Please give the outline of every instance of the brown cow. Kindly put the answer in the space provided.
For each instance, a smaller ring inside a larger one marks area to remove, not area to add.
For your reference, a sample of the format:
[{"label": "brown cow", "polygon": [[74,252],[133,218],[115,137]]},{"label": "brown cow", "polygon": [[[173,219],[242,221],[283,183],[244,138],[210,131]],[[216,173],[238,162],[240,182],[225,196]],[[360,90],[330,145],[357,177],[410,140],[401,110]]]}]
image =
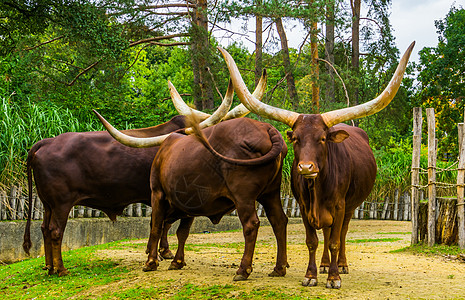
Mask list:
[{"label": "brown cow", "polygon": [[[55,137],[42,140],[33,145],[28,154],[27,163],[27,168],[29,192],[29,210],[24,239],[23,248],[27,254],[31,247],[30,233],[32,198],[32,169],[38,194],[44,206],[44,219],[41,227],[44,239],[45,259],[45,269],[51,274],[65,275],[69,273],[64,266],[61,253],[61,246],[63,235],[71,208],[76,205],[83,205],[104,211],[111,220],[115,220],[117,215],[121,214],[127,205],[138,202],[150,205],[150,197],[151,193],[149,183],[150,169],[158,148],[136,149],[124,146],[117,142],[105,131],[97,132],[75,132],[65,133]],[[134,137],[145,138],[158,136],[167,134],[185,127],[186,121],[184,116],[177,116],[166,123],[148,128],[128,130],[124,132]],[[168,247],[167,232],[170,226],[165,226],[165,231],[160,241],[160,255],[164,258],[174,258]],[[254,94],[259,98],[263,96],[266,80],[266,73],[264,73]],[[185,105],[173,86],[169,86],[175,106]],[[244,107],[240,105],[228,113],[225,118],[245,115]],[[223,105],[215,114],[223,115],[229,108],[225,110]],[[202,120],[211,116],[207,114],[201,115],[197,113]]]},{"label": "brown cow", "polygon": [[[173,133],[163,142],[155,158],[151,173],[152,203],[152,229],[148,243],[149,253],[144,271],[156,270],[158,266],[157,251],[158,243],[163,229],[163,225],[181,219],[177,233],[178,241],[178,249],[169,269],[180,269],[185,265],[184,254],[184,245],[189,233],[189,229],[195,216],[207,216],[215,225],[221,220],[222,216],[236,209],[242,225],[245,242],[245,249],[241,263],[233,280],[246,280],[252,271],[252,258],[259,226],[259,221],[255,207],[255,200],[262,204],[276,236],[278,247],[276,265],[270,276],[285,276],[287,264],[286,243],[286,232],[287,218],[282,208],[280,198],[280,190],[282,163],[287,152],[287,148],[280,134],[272,125],[244,118],[222,122],[203,131],[210,144],[223,155],[218,154],[211,147],[207,149],[198,141],[196,137]],[[139,141],[120,135],[118,131],[101,118],[102,122],[112,135],[120,141],[135,146]]]},{"label": "brown cow", "polygon": [[[365,132],[361,129],[343,124],[335,124],[376,113],[389,104],[399,88],[414,43],[412,43],[404,55],[391,81],[382,94],[375,99],[362,105],[321,114],[300,114],[272,107],[258,101],[249,93],[231,56],[225,51],[220,49],[225,57],[236,91],[242,103],[250,110],[258,114],[285,123],[294,130],[287,134],[293,144],[295,156],[292,169],[292,190],[300,206],[306,231],[306,243],[309,250],[309,259],[308,268],[302,284],[306,286],[315,286],[317,282],[317,271],[315,255],[318,244],[316,229],[323,229],[325,243],[320,271],[328,271],[327,288],[340,288],[341,284],[339,272],[348,273],[348,268],[345,252],[345,239],[349,222],[354,211],[368,196],[373,186],[376,175],[376,163]],[[329,257],[328,248],[331,254]]]}]

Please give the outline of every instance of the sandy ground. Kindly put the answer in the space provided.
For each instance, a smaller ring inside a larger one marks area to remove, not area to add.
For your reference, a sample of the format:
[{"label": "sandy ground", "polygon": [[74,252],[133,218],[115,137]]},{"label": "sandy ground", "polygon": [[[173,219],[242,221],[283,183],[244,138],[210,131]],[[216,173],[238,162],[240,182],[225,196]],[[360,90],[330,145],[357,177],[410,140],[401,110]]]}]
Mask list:
[{"label": "sandy ground", "polygon": [[[347,254],[350,274],[342,275],[342,288],[338,290],[325,288],[327,274],[318,275],[318,287],[303,287],[300,283],[304,276],[308,261],[308,251],[305,245],[305,232],[302,224],[288,225],[288,259],[290,266],[284,278],[273,278],[266,275],[273,270],[276,251],[274,236],[270,227],[261,227],[255,252],[253,273],[246,282],[233,282],[232,278],[240,262],[242,254],[242,244],[233,244],[243,242],[242,232],[235,232],[204,234],[191,234],[187,242],[186,261],[187,265],[182,270],[168,271],[169,261],[162,261],[158,271],[145,273],[141,271],[146,255],[142,246],[146,241],[130,241],[134,244],[140,244],[140,247],[118,250],[102,250],[102,256],[119,259],[121,264],[133,269],[126,279],[91,291],[95,295],[101,292],[136,285],[143,286],[145,282],[152,285],[169,280],[180,285],[190,283],[198,285],[228,284],[235,285],[238,290],[269,290],[287,293],[291,296],[321,297],[331,299],[465,299],[465,263],[439,256],[416,255],[409,253],[391,253],[392,250],[404,248],[410,244],[410,222],[352,220],[347,239]],[[170,243],[175,250],[177,241],[175,236],[170,236]],[[380,239],[382,240],[361,242],[362,239]],[[318,257],[321,257],[322,243],[318,249]]]}]

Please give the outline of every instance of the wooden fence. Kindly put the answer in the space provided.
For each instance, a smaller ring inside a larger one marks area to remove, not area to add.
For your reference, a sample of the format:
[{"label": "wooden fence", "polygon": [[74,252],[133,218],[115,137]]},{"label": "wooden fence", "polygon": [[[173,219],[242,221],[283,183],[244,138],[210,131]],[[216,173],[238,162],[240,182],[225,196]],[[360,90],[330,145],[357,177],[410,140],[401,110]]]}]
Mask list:
[{"label": "wooden fence", "polygon": [[[405,220],[410,220],[411,216],[410,202],[410,195],[406,192],[402,194],[396,189],[393,199],[386,197],[383,202],[365,202],[354,212],[354,218],[361,219]],[[0,220],[23,220],[27,219],[28,203],[26,190],[21,187],[16,186],[12,186],[9,192],[0,191]],[[134,203],[125,208],[122,216],[131,217],[143,217],[150,216],[151,212],[151,207],[140,203]],[[282,203],[284,211],[288,217],[301,217],[299,206],[295,198],[290,195],[282,195]],[[104,213],[99,210],[81,206],[75,206],[70,213],[70,218],[107,217]],[[41,220],[43,217],[43,207],[42,203],[36,194],[33,194],[32,217],[33,220]],[[257,213],[261,218],[266,215],[262,205],[258,203],[257,208]],[[235,210],[231,215],[236,215]]]},{"label": "wooden fence", "polygon": [[[426,239],[429,246],[432,246],[438,242],[438,233],[448,231],[453,232],[455,227],[457,227],[457,238],[458,244],[463,250],[465,247],[465,219],[464,196],[465,158],[465,132],[463,123],[458,124],[458,135],[459,155],[456,168],[439,169],[436,165],[437,155],[437,141],[435,131],[436,126],[435,119],[434,108],[426,108],[428,132],[428,166],[426,171],[420,168],[422,122],[422,112],[421,108],[414,108],[412,166],[411,186],[412,204],[412,234],[411,241],[413,245],[420,241],[419,235],[423,236],[426,229]],[[436,191],[438,187],[451,187],[456,188],[456,192],[455,197],[446,197],[454,201],[443,201],[439,202]],[[448,172],[450,171],[457,171],[457,179],[456,184],[437,182],[437,172]],[[427,211],[427,216],[421,218],[425,224],[420,224],[420,199],[422,191],[427,191],[428,196]],[[427,184],[422,186],[420,183],[420,171],[428,174]]]}]

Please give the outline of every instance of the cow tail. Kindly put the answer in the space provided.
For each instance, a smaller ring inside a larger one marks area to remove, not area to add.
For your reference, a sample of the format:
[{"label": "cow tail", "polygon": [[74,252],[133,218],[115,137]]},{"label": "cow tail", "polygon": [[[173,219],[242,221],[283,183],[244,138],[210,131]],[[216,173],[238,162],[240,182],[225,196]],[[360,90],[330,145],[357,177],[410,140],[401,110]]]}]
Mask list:
[{"label": "cow tail", "polygon": [[30,255],[30,250],[32,246],[30,235],[30,231],[32,216],[32,208],[33,204],[32,193],[33,188],[32,185],[32,170],[31,163],[36,151],[40,148],[41,144],[37,143],[29,150],[27,158],[27,170],[28,192],[28,212],[27,221],[25,229],[23,245],[23,248],[27,255]]},{"label": "cow tail", "polygon": [[268,130],[268,134],[272,143],[272,147],[267,153],[260,157],[256,158],[246,159],[242,159],[230,158],[223,155],[217,152],[211,145],[201,130],[199,126],[195,126],[195,123],[191,123],[194,134],[201,143],[205,146],[208,151],[216,157],[222,160],[235,165],[246,166],[259,165],[267,163],[272,160],[276,159],[281,153],[285,144],[281,135],[275,128],[271,126]]}]

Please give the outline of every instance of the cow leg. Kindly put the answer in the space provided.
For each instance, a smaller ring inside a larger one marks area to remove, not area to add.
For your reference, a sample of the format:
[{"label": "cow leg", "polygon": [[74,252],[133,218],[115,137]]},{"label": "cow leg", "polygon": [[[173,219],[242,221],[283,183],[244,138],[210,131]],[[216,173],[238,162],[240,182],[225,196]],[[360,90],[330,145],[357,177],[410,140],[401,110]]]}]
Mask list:
[{"label": "cow leg", "polygon": [[158,244],[160,239],[163,232],[164,219],[165,213],[165,201],[163,192],[159,191],[152,191],[152,205],[151,226],[151,230],[149,238],[148,246],[148,258],[144,267],[142,271],[155,271],[159,265],[158,254]]},{"label": "cow leg", "polygon": [[52,244],[51,237],[51,233],[49,229],[51,217],[51,210],[47,203],[43,203],[44,211],[43,222],[41,226],[41,230],[43,235],[44,244],[45,258],[45,265],[42,270],[48,270],[49,275],[50,275],[54,274],[53,263]]},{"label": "cow leg", "polygon": [[174,258],[170,265],[169,270],[176,270],[181,269],[186,265],[184,257],[184,251],[185,243],[187,239],[189,234],[190,228],[195,218],[191,217],[189,218],[185,218],[181,219],[179,226],[176,233],[177,234],[178,242],[178,246],[175,257]]},{"label": "cow leg", "polygon": [[[316,252],[318,245],[318,237],[315,228],[312,227],[309,222],[305,215],[302,213],[302,217],[303,221],[306,231],[306,244],[309,251],[309,261],[305,277],[301,284],[304,286],[316,286],[318,281],[317,278],[316,254]],[[300,210],[303,212],[305,210]],[[302,209],[302,205],[301,208]]]},{"label": "cow leg", "polygon": [[341,279],[338,270],[338,257],[340,248],[341,236],[342,225],[344,221],[345,212],[344,201],[337,201],[336,210],[333,224],[331,227],[331,231],[329,241],[330,260],[330,264],[327,281],[326,288],[341,288]]},{"label": "cow leg", "polygon": [[338,269],[340,274],[348,274],[349,272],[347,260],[345,251],[345,247],[346,235],[348,231],[348,226],[353,214],[352,210],[351,212],[347,212],[345,215],[344,220],[341,231],[340,245],[340,249],[338,259]]},{"label": "cow leg", "polygon": [[168,237],[167,239],[168,232],[171,227],[171,224],[165,222],[163,228],[163,232],[160,240],[159,251],[160,256],[164,259],[173,259],[174,257],[173,253],[172,253],[169,248]]},{"label": "cow leg", "polygon": [[56,207],[52,212],[49,228],[51,235],[51,240],[53,260],[53,267],[54,273],[58,274],[58,276],[64,276],[69,274],[69,272],[64,266],[63,262],[61,249],[63,236],[66,226],[68,218],[69,213],[71,208],[65,207]]},{"label": "cow leg", "polygon": [[253,269],[252,266],[252,262],[254,250],[260,222],[255,208],[255,201],[251,201],[251,204],[245,203],[240,202],[245,200],[239,200],[236,205],[236,209],[243,228],[243,233],[245,241],[245,245],[244,252],[239,269],[237,270],[236,274],[233,279],[235,281],[247,280]]},{"label": "cow leg", "polygon": [[324,243],[324,247],[321,261],[320,266],[320,273],[323,274],[327,274],[329,270],[330,263],[329,248],[329,240],[331,232],[331,228],[329,227],[328,227],[323,228]]},{"label": "cow leg", "polygon": [[286,235],[288,219],[283,210],[280,200],[280,195],[278,191],[263,201],[258,200],[263,206],[265,210],[268,219],[272,227],[275,236],[277,241],[277,250],[276,265],[273,271],[268,275],[272,277],[276,277],[285,276],[286,272],[286,268],[290,266],[287,261],[287,233]]}]

